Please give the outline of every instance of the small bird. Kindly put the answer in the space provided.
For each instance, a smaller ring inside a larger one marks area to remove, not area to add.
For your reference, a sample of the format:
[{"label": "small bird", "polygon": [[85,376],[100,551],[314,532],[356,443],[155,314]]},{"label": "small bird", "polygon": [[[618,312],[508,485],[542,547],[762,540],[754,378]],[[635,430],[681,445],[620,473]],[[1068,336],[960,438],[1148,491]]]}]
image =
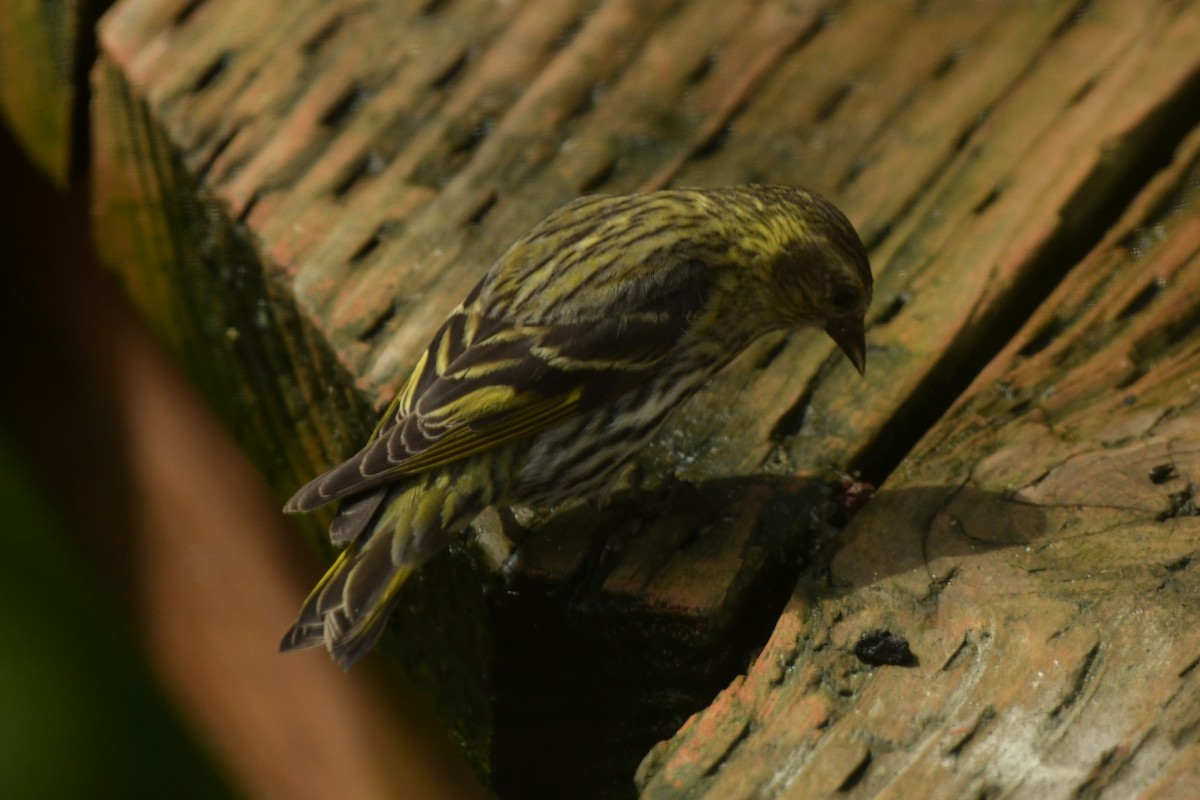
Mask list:
[{"label": "small bird", "polygon": [[301,488],[283,510],[302,513],[338,499],[343,502],[330,528],[331,541],[346,547],[312,592],[280,645],[283,651],[322,645],[347,670],[373,646],[385,627],[405,580],[492,504],[550,506],[577,498],[602,496],[624,466],[657,433],[672,412],[751,342],[771,330],[822,327],[862,374],[866,356],[864,317],[872,296],[872,276],[866,252],[852,225],[835,206],[813,193],[787,186],[755,186],[669,190],[634,195],[581,197],[552,213],[508,249],[445,320],[362,450]]}]

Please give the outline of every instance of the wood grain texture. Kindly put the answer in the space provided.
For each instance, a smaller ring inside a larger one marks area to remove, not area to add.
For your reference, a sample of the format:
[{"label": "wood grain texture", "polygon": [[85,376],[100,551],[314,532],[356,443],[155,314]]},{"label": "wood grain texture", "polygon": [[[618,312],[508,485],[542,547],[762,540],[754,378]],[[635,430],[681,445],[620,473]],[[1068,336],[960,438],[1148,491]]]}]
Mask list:
[{"label": "wood grain texture", "polygon": [[[801,582],[771,638],[749,671],[643,763],[639,778],[645,797],[981,796],[1080,797],[1193,797],[1200,789],[1199,687],[1200,511],[1196,503],[1200,470],[1200,129],[1095,249],[1073,269],[1022,329],[921,442],[849,527],[826,580]],[[879,627],[903,634],[920,662],[912,668],[865,666],[850,651],[861,634]]]},{"label": "wood grain texture", "polygon": [[799,184],[827,194],[845,209],[871,246],[877,281],[867,380],[858,381],[823,336],[762,340],[688,405],[642,461],[651,485],[673,468],[685,485],[659,514],[573,510],[528,529],[500,516],[489,517],[460,551],[438,560],[408,590],[391,648],[440,698],[453,727],[498,788],[527,793],[583,785],[619,796],[644,751],[727,684],[776,617],[803,561],[818,564],[832,552],[838,472],[856,467],[880,481],[1002,347],[1200,118],[1200,3],[1106,0],[1090,3],[585,1],[556,3],[431,2],[280,2],[122,0],[104,20],[96,85],[97,218],[101,249],[283,494],[354,448],[445,314],[512,240],[555,207],[581,193],[762,181]]}]

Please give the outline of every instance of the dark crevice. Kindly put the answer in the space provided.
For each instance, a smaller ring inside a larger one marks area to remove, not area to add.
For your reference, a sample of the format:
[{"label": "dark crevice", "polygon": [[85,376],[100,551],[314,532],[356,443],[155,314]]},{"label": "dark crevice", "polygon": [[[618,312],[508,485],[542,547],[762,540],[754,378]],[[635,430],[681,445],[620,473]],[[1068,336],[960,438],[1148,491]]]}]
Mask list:
[{"label": "dark crevice", "polygon": [[368,324],[368,325],[358,336],[359,341],[368,342],[377,336],[390,321],[397,315],[398,309],[398,303],[392,303],[380,312],[378,316]]},{"label": "dark crevice", "polygon": [[237,215],[235,220],[238,225],[244,225],[252,212],[263,196],[265,191],[262,187],[254,191],[239,214]]},{"label": "dark crevice", "polygon": [[958,646],[949,656],[941,667],[941,672],[946,672],[950,671],[964,653],[969,649],[974,649],[974,645],[970,638],[970,634],[966,633],[963,637]]},{"label": "dark crevice", "polygon": [[362,262],[388,238],[396,233],[400,226],[399,221],[390,220],[382,223],[376,228],[368,239],[351,255],[349,260],[352,265]]},{"label": "dark crevice", "polygon": [[949,150],[949,154],[946,160],[933,172],[937,174],[943,171],[948,163],[965,150],[967,144],[975,134],[983,125],[991,114],[992,107],[989,106],[973,116],[951,144]]},{"label": "dark crevice", "polygon": [[770,365],[785,349],[790,340],[789,336],[781,336],[776,343],[772,344],[762,355],[760,358],[755,361],[754,368],[758,370],[766,370]]},{"label": "dark crevice", "polygon": [[236,138],[242,127],[241,123],[237,122],[212,146],[207,156],[196,172],[196,181],[197,185],[203,185],[216,162]]},{"label": "dark crevice", "polygon": [[996,714],[995,710],[991,706],[987,706],[983,711],[969,731],[946,752],[948,756],[956,758],[961,755],[966,748],[991,721],[995,718]]},{"label": "dark crevice", "polygon": [[738,733],[717,760],[706,769],[704,773],[704,777],[711,777],[719,772],[728,761],[733,754],[748,738],[751,731],[749,722],[745,722]]},{"label": "dark crevice", "polygon": [[[1196,501],[1196,487],[1189,483],[1184,489],[1169,495],[1169,505],[1168,509],[1156,515],[1156,521],[1161,522],[1176,518],[1200,516],[1200,508]],[[1190,565],[1192,556],[1189,556],[1181,562],[1175,562],[1177,568],[1173,569],[1171,564],[1167,565],[1168,571],[1176,571]]]},{"label": "dark crevice", "polygon": [[172,25],[178,27],[184,25],[207,0],[192,0],[179,10],[172,19]]},{"label": "dark crevice", "polygon": [[831,5],[815,18],[806,30],[801,33],[796,42],[789,50],[789,54],[793,54],[803,49],[828,27],[831,22],[835,20],[844,3],[840,2]]},{"label": "dark crevice", "polygon": [[1090,76],[1084,83],[1068,100],[1066,105],[1067,109],[1078,104],[1095,88],[1099,81],[1098,76]]},{"label": "dark crevice", "polygon": [[1057,720],[1079,700],[1095,671],[1099,655],[1100,645],[1096,643],[1085,655],[1070,689],[1058,704],[1050,713],[1051,719]]},{"label": "dark crevice", "polygon": [[367,99],[367,93],[357,84],[351,84],[321,117],[319,122],[323,127],[332,128],[344,122],[360,109]]},{"label": "dark crevice", "polygon": [[[922,197],[917,191],[907,197],[892,217],[888,218],[874,230],[866,232],[862,239],[865,248],[870,252],[876,249],[892,232],[898,223],[909,215]],[[934,170],[935,174],[943,170],[946,164],[943,165]]]},{"label": "dark crevice", "polygon": [[1091,10],[1094,0],[1079,0],[1071,12],[1051,33],[1047,42],[1053,42],[1059,40],[1064,36],[1073,28],[1087,17]]},{"label": "dark crevice", "polygon": [[444,187],[471,157],[476,148],[487,138],[494,126],[494,122],[491,118],[485,117],[476,121],[469,119],[460,120],[443,135],[445,151],[432,153],[421,160],[410,175],[409,180],[413,184],[438,189]]},{"label": "dark crevice", "polygon": [[593,85],[581,91],[567,111],[564,118],[565,125],[586,115],[595,109],[601,90],[598,85]]},{"label": "dark crevice", "polygon": [[487,137],[493,126],[493,122],[489,119],[484,119],[479,124],[452,132],[450,136],[448,155],[452,157],[460,157],[465,156],[471,152]]},{"label": "dark crevice", "polygon": [[1046,349],[1062,332],[1065,328],[1065,322],[1056,314],[1035,333],[1028,340],[1018,351],[1019,355],[1029,358],[1036,355]]},{"label": "dark crevice", "polygon": [[1170,740],[1172,746],[1181,751],[1188,747],[1195,745],[1200,739],[1200,718],[1195,718],[1184,724],[1171,733]]},{"label": "dark crevice", "polygon": [[966,51],[964,47],[956,47],[951,49],[935,67],[930,75],[933,80],[939,80],[945,78],[961,61],[965,55]]},{"label": "dark crevice", "polygon": [[[777,443],[786,441],[800,431],[806,418],[816,390],[827,367],[823,366],[810,380],[799,398],[777,421],[770,435],[770,440]],[[835,357],[842,357],[840,353],[831,356],[830,362]]]},{"label": "dark crevice", "polygon": [[365,154],[348,170],[346,175],[332,189],[333,196],[340,198],[348,194],[352,188],[364,178],[380,174],[386,166],[386,162],[382,155],[375,149],[371,149]]},{"label": "dark crevice", "polygon": [[420,10],[421,16],[430,17],[436,16],[444,12],[450,3],[450,0],[428,0]]},{"label": "dark crevice", "polygon": [[1187,555],[1163,565],[1167,571],[1172,573],[1186,570],[1196,563],[1198,558],[1200,558],[1200,553],[1191,553]]},{"label": "dark crevice", "polygon": [[720,127],[709,137],[702,142],[691,154],[692,161],[700,161],[711,156],[713,156],[723,148],[730,139],[731,125],[726,124]]},{"label": "dark crevice", "polygon": [[1127,374],[1114,384],[1114,388],[1119,389],[1126,389],[1133,385],[1146,375],[1146,370],[1135,363]]},{"label": "dark crevice", "polygon": [[1163,355],[1173,353],[1182,344],[1192,341],[1200,329],[1200,306],[1193,306],[1180,316],[1165,320],[1164,324],[1155,326],[1133,344],[1133,351],[1129,355],[1129,359],[1144,372],[1148,372]]},{"label": "dark crevice", "polygon": [[[933,576],[928,586],[928,592],[922,600],[928,605],[936,605],[941,595],[950,584],[958,578],[960,571],[960,566],[952,566],[944,573],[939,576]],[[965,530],[962,521],[952,516],[952,520],[960,531]]]},{"label": "dark crevice", "polygon": [[723,125],[704,141],[693,151],[692,160],[701,160],[713,156],[723,148],[727,142],[731,131],[731,125],[727,123]]},{"label": "dark crevice", "polygon": [[871,323],[871,327],[876,327],[886,325],[893,321],[901,312],[911,299],[911,295],[907,292],[902,292],[893,296],[884,309]]},{"label": "dark crevice", "polygon": [[1118,321],[1124,321],[1138,314],[1149,306],[1165,287],[1165,282],[1160,278],[1155,278],[1134,297],[1117,315]]},{"label": "dark crevice", "polygon": [[471,210],[466,220],[467,227],[475,227],[479,226],[487,215],[495,206],[498,200],[498,195],[494,189],[487,192],[481,199],[477,206]]},{"label": "dark crevice", "polygon": [[1153,362],[1163,355],[1172,351],[1182,343],[1190,341],[1200,329],[1200,305],[1192,307],[1182,316],[1170,320],[1136,342],[1131,357],[1135,363]]},{"label": "dark crevice", "polygon": [[714,52],[709,52],[688,76],[686,81],[690,85],[694,85],[701,82],[710,75],[717,62],[717,54]]},{"label": "dark crevice", "polygon": [[828,97],[823,101],[816,111],[815,119],[819,122],[826,122],[835,115],[837,111],[851,96],[854,90],[854,83],[848,82],[839,87]]},{"label": "dark crevice", "polygon": [[844,175],[838,180],[837,187],[839,192],[844,192],[857,181],[874,160],[865,156],[858,156],[852,160]]},{"label": "dark crevice", "polygon": [[849,792],[861,783],[868,771],[873,759],[871,751],[867,750],[859,762],[836,789],[837,793],[845,793]]},{"label": "dark crevice", "polygon": [[439,90],[443,90],[447,88],[462,75],[469,60],[469,56],[468,52],[465,48],[461,53],[430,81],[430,87]]},{"label": "dark crevice", "polygon": [[1177,677],[1181,679],[1185,679],[1200,666],[1200,656],[1191,662],[1180,671]]},{"label": "dark crevice", "polygon": [[[97,56],[95,35],[78,35],[73,37],[74,43],[72,85],[76,88],[71,97],[70,122],[69,160],[67,172],[68,185],[75,185],[88,171],[91,154],[91,87],[90,77]],[[101,4],[85,3],[74,11],[80,16],[76,22],[79,31],[94,31],[101,11]]]},{"label": "dark crevice", "polygon": [[192,94],[197,94],[212,86],[224,72],[231,62],[231,52],[225,51],[218,56],[199,76],[194,83],[191,90]]},{"label": "dark crevice", "polygon": [[1148,478],[1150,482],[1156,485],[1160,485],[1178,476],[1174,465],[1170,463],[1165,463],[1151,467],[1148,471]]},{"label": "dark crevice", "polygon": [[1114,746],[1103,751],[1087,777],[1076,789],[1072,796],[1077,800],[1090,800],[1101,796],[1100,788],[1111,781],[1115,777],[1115,773],[1111,768],[1120,748]]},{"label": "dark crevice", "polygon": [[346,13],[339,13],[334,16],[300,47],[304,56],[311,58],[320,52],[335,36],[344,25],[346,17]]},{"label": "dark crevice", "polygon": [[[1146,222],[1129,232],[1119,240],[1119,245],[1127,250],[1134,259],[1141,260],[1148,250],[1159,242],[1162,232],[1154,222],[1159,219],[1176,213],[1181,209],[1191,205],[1189,198],[1195,190],[1197,178],[1193,178],[1184,181],[1161,195],[1145,215]],[[1190,169],[1196,170],[1197,162],[1194,158]],[[1200,100],[1200,92],[1196,93]]]},{"label": "dark crevice", "polygon": [[1031,400],[1026,399],[1018,402],[1008,409],[1008,413],[1015,418],[1023,415],[1033,408],[1033,404]]},{"label": "dark crevice", "polygon": [[993,187],[972,209],[973,216],[980,216],[1001,197],[1002,191],[1000,187]]},{"label": "dark crevice", "polygon": [[610,180],[615,174],[618,161],[616,155],[599,164],[597,169],[592,174],[585,177],[579,186],[579,194],[589,194],[594,192]]},{"label": "dark crevice", "polygon": [[551,48],[552,51],[558,51],[566,49],[582,29],[586,21],[586,17],[581,15],[572,19],[554,39]]}]

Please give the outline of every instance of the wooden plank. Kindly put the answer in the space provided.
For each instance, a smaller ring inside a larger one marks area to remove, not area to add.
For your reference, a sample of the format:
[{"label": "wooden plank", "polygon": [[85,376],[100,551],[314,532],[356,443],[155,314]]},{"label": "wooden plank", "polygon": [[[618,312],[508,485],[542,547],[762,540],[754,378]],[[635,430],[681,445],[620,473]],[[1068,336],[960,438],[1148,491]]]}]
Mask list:
[{"label": "wooden plank", "polygon": [[[817,549],[832,530],[836,473],[856,465],[881,479],[1108,224],[1125,200],[1195,119],[1200,102],[1200,4],[1119,0],[1020,4],[777,2],[394,3],[258,2],[252,15],[230,1],[123,0],[103,22],[97,90],[97,212],[103,252],[283,494],[355,447],[437,323],[505,246],[546,212],[581,192],[768,180],[808,185],[839,201],[872,244],[877,283],[867,384],[853,380],[823,336],[763,340],[694,400],[643,461],[652,483],[670,466],[698,488],[657,520],[571,512],[528,531],[493,517],[460,552],[434,562],[408,590],[393,650],[439,697],[456,731],[499,787],[527,793],[583,784],[619,791],[642,752],[730,680],[791,589],[797,557]],[[641,529],[617,551],[613,532]]]},{"label": "wooden plank", "polygon": [[81,0],[47,3],[36,0],[8,0],[0,6],[0,112],[29,157],[61,190],[67,187],[79,154],[75,152],[76,127],[84,123],[81,102],[87,65],[93,51],[90,31],[104,3]]},{"label": "wooden plank", "polygon": [[[1197,667],[1200,662],[1200,511],[1196,499],[1200,477],[1200,172],[1200,132],[1196,129],[1169,168],[1148,185],[1104,239],[1066,278],[848,527],[827,580],[802,581],[767,645],[750,670],[643,763],[639,779],[645,797],[744,797],[881,796],[1191,797],[1200,792]],[[865,666],[850,652],[860,634],[878,627],[904,634],[920,663],[911,669]]]}]

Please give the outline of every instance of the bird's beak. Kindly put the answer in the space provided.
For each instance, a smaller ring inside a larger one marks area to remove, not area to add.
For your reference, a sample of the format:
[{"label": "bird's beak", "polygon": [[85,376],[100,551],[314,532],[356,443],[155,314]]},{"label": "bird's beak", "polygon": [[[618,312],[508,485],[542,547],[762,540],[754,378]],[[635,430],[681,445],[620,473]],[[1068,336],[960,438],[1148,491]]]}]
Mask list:
[{"label": "bird's beak", "polygon": [[865,331],[863,319],[839,318],[828,321],[824,328],[825,332],[831,337],[852,363],[861,375],[865,374],[866,352]]}]

